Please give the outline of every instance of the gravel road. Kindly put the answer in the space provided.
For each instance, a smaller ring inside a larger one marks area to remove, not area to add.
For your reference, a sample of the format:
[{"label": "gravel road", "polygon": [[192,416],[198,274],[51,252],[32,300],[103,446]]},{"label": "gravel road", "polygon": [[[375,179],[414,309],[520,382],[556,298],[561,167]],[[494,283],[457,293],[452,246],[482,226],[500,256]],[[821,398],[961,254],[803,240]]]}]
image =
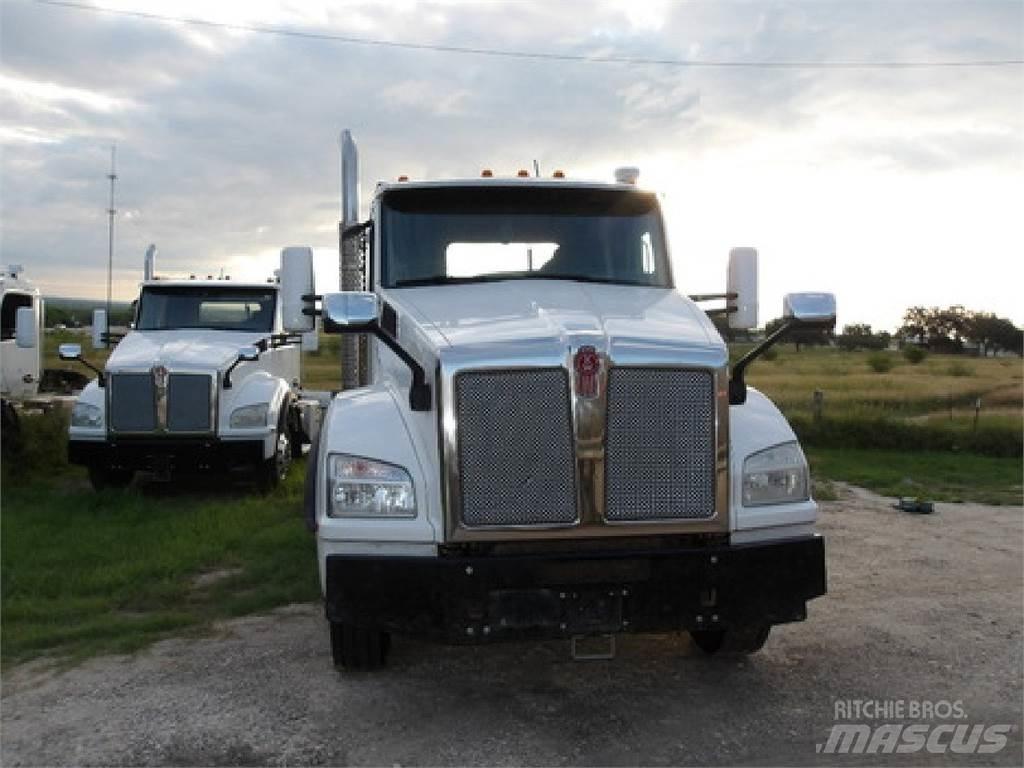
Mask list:
[{"label": "gravel road", "polygon": [[[889,501],[855,488],[845,488],[840,501],[823,504],[822,531],[827,536],[830,594],[810,604],[808,622],[776,628],[762,653],[741,661],[702,658],[685,635],[628,638],[620,642],[618,657],[611,662],[572,662],[563,642],[459,649],[397,639],[388,670],[374,675],[339,675],[331,667],[325,624],[318,606],[301,605],[224,624],[208,639],[168,640],[134,656],[98,658],[62,673],[37,662],[11,669],[3,676],[1,764],[218,765],[251,764],[608,765],[655,764],[1022,764],[1022,508],[940,504],[932,517],[895,512]],[[961,701],[968,723],[1013,725],[1006,747],[992,755],[828,755],[815,752],[833,726],[836,699]]]}]

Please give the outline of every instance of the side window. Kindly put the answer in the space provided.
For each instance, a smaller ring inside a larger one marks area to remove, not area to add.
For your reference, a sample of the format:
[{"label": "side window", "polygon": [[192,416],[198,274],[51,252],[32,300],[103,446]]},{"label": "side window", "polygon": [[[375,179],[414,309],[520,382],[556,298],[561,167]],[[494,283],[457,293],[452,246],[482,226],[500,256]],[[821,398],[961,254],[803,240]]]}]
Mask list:
[{"label": "side window", "polygon": [[0,309],[0,339],[5,340],[14,339],[16,330],[16,320],[17,310],[22,307],[32,307],[32,296],[27,294],[9,293],[3,299]]}]

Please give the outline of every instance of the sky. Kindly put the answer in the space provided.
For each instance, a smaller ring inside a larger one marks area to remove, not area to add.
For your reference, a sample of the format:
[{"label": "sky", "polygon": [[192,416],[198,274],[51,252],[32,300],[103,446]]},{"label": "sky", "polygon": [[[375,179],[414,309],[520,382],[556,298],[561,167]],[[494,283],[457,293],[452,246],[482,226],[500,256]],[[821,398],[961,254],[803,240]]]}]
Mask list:
[{"label": "sky", "polygon": [[[661,191],[678,288],[687,294],[722,291],[731,246],[759,248],[761,322],[780,315],[784,292],[827,290],[836,293],[840,325],[861,322],[892,331],[907,307],[959,304],[1024,322],[1020,293],[1024,251],[1024,66],[855,68],[703,67],[515,58],[369,45],[152,19],[25,0],[0,0],[0,264],[18,263],[47,296],[101,298],[106,293],[108,179],[111,144],[117,147],[114,298],[134,297],[147,244],[158,245],[158,271],[262,279],[273,271],[283,245],[314,246],[320,291],[337,289],[338,131],[350,127],[359,146],[363,208],[379,179],[476,176],[483,167],[512,176],[518,168],[563,169],[570,178],[611,180],[615,166],[637,165],[642,185]],[[1024,59],[1024,4],[1021,0],[809,2],[528,1],[242,2],[102,0],[101,8],[379,41],[578,56],[732,62],[955,62]]]}]

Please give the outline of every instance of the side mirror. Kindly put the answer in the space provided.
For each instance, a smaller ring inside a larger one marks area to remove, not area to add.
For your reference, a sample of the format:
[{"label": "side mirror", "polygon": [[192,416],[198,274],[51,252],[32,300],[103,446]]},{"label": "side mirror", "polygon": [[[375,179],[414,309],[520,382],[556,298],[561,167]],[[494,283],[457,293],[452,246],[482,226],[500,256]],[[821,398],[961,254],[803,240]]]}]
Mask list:
[{"label": "side mirror", "polygon": [[94,309],[92,319],[92,345],[94,349],[102,349],[107,346],[106,337],[108,330],[107,324],[108,320],[106,311],[103,309]]},{"label": "side mirror", "polygon": [[260,353],[260,349],[255,345],[240,347],[238,354],[238,360],[244,362],[253,362],[258,361]]},{"label": "side mirror", "polygon": [[244,362],[253,362],[258,361],[261,351],[259,347],[255,345],[251,345],[239,348],[237,356],[230,366],[225,370],[222,381],[223,388],[228,389],[232,388],[232,384],[231,375],[238,365]]},{"label": "side mirror", "polygon": [[61,360],[72,361],[80,359],[82,354],[81,345],[76,343],[67,343],[59,345],[58,355]]},{"label": "side mirror", "polygon": [[809,326],[817,326],[827,329],[834,327],[836,318],[836,302],[833,294],[825,293],[795,293],[784,296],[783,312],[784,323],[734,364],[729,384],[729,400],[732,405],[742,404],[746,401],[747,391],[745,380],[745,370],[749,365],[794,328]]},{"label": "side mirror", "polygon": [[341,292],[323,296],[321,313],[324,333],[372,333],[407,365],[412,373],[412,382],[409,394],[410,408],[415,411],[430,411],[432,399],[431,390],[426,378],[426,372],[417,360],[399,344],[398,340],[383,329],[379,323],[380,302],[378,296],[371,292]]},{"label": "side mirror", "polygon": [[76,343],[65,343],[58,346],[58,356],[61,360],[70,361],[77,361],[97,374],[97,380],[98,386],[105,387],[105,377],[103,371],[82,357],[82,352],[81,345]]},{"label": "side mirror", "polygon": [[287,247],[281,251],[280,284],[280,291],[283,327],[287,333],[305,333],[314,329],[314,315],[303,310],[312,310],[314,306],[314,277],[312,248],[306,247]]},{"label": "side mirror", "polygon": [[783,303],[783,318],[791,319],[803,325],[819,325],[827,327],[834,327],[836,320],[836,302],[834,294],[824,293],[793,293],[785,295]]},{"label": "side mirror", "polygon": [[379,311],[379,298],[375,293],[369,292],[341,292],[323,296],[322,314],[325,333],[375,332],[377,326]]},{"label": "side mirror", "polygon": [[758,327],[758,254],[756,249],[747,247],[734,248],[730,251],[727,272],[727,313],[729,327],[738,330],[748,330]]},{"label": "side mirror", "polygon": [[37,346],[38,340],[38,326],[36,320],[36,311],[34,307],[29,306],[18,308],[16,312],[15,328],[16,346],[20,348],[33,348]]}]

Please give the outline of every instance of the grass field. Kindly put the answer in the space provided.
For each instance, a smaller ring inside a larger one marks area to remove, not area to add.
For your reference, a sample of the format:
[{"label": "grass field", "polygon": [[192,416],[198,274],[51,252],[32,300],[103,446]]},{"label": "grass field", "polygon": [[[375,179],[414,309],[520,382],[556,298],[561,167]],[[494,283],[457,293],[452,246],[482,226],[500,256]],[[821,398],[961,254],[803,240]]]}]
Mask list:
[{"label": "grass field", "polygon": [[[44,655],[72,661],[97,653],[132,651],[171,634],[208,632],[214,621],[318,596],[314,545],[301,520],[302,462],[295,465],[287,482],[270,497],[257,496],[248,484],[192,483],[171,488],[152,485],[94,495],[82,470],[65,462],[66,426],[55,413],[27,423],[25,452],[17,463],[4,462],[0,527],[2,661],[5,665]],[[836,491],[829,481],[849,481],[889,495],[1021,504],[1021,457],[1017,454],[1002,458],[972,454],[968,437],[975,434],[973,402],[983,399],[978,431],[1020,441],[1022,368],[1020,359],[979,360],[933,356],[914,367],[895,354],[890,371],[875,374],[865,354],[818,349],[797,351],[787,346],[772,360],[754,363],[748,381],[769,394],[796,423],[813,424],[813,391],[825,392],[823,428],[805,444],[815,478],[816,495],[825,500]],[[861,436],[910,430],[913,439],[955,436],[957,451],[855,449],[844,443],[859,423]],[[304,380],[311,389],[336,389],[339,383],[338,338],[323,338],[319,353],[304,356]],[[88,349],[89,337],[64,332],[47,335],[47,365],[56,364],[56,345],[64,340],[81,342],[90,360],[100,365],[107,355]]]},{"label": "grass field", "polygon": [[[69,467],[52,454],[64,448],[50,439],[52,415],[36,420],[44,435],[32,439],[29,456],[37,462],[33,471],[15,474],[5,465],[0,536],[2,574],[2,660],[5,665],[44,654],[74,660],[97,653],[129,652],[170,634],[207,632],[214,620],[270,609],[288,603],[314,600],[319,595],[313,538],[306,530],[300,513],[304,466],[295,465],[286,482],[269,497],[258,496],[243,480],[226,487],[221,477],[212,482],[93,493],[81,469]],[[40,472],[39,459],[50,456],[49,471]]]}]

